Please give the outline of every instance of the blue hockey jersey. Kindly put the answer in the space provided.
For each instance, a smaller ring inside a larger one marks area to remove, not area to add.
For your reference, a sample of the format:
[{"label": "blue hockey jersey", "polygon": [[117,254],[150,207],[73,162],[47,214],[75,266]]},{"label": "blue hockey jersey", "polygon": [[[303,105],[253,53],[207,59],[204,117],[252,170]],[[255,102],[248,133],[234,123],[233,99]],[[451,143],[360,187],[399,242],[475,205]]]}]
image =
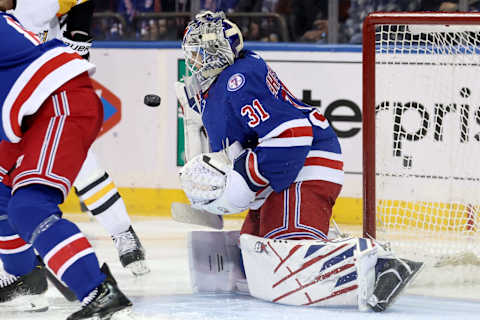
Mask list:
[{"label": "blue hockey jersey", "polygon": [[292,95],[273,70],[266,64],[264,60],[253,52],[245,50],[235,63],[223,70],[204,96],[202,120],[207,131],[212,151],[216,152],[237,141],[248,150],[235,160],[234,169],[241,173],[252,191],[259,191],[268,186],[278,192],[285,189],[294,181],[323,180],[343,185],[343,159],[338,138],[326,119],[317,108],[306,105]]},{"label": "blue hockey jersey", "polygon": [[93,64],[88,62],[58,40],[53,40],[42,44],[35,35],[22,27],[15,17],[0,11],[0,38],[3,44],[0,48],[0,103],[1,109],[0,140],[7,140],[11,142],[20,142],[22,135],[21,129],[22,119],[26,116],[34,114],[48,97],[57,89],[74,77],[86,71],[93,72],[95,68]]}]

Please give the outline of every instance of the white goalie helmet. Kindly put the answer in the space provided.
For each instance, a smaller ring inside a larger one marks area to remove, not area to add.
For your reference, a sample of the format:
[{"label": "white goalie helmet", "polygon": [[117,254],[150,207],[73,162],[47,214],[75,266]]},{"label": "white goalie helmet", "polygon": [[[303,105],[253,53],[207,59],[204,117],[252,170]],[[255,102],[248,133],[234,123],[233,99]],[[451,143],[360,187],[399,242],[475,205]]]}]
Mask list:
[{"label": "white goalie helmet", "polygon": [[205,11],[196,15],[194,19],[189,23],[185,31],[182,46],[186,61],[186,65],[192,76],[196,77],[200,85],[202,93],[206,91],[221,71],[233,63],[235,59],[243,48],[243,38],[240,30],[237,25],[227,19],[222,11],[218,12]]}]

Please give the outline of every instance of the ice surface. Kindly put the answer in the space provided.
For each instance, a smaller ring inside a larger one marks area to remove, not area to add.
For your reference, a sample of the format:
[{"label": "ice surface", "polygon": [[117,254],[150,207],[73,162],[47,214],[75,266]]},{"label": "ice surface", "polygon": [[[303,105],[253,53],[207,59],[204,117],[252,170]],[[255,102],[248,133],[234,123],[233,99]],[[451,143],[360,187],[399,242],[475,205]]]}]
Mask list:
[{"label": "ice surface", "polygon": [[[144,320],[156,319],[187,320],[286,320],[367,319],[398,320],[437,319],[480,319],[480,291],[472,290],[474,300],[465,300],[418,295],[402,295],[386,313],[360,312],[353,308],[314,308],[285,306],[262,301],[246,296],[230,294],[191,294],[186,245],[186,235],[188,231],[203,229],[174,222],[168,219],[148,218],[134,218],[133,224],[147,251],[148,262],[152,272],[147,276],[135,278],[122,268],[119,262],[112,242],[100,225],[95,222],[91,222],[83,216],[66,216],[76,222],[91,241],[100,259],[108,263],[121,288],[133,301],[135,319]],[[0,305],[0,320],[57,320],[64,319],[79,308],[79,303],[70,303],[63,299],[54,287],[47,293],[51,305],[49,311],[41,313],[16,313],[3,310]],[[240,221],[226,220],[227,229],[239,229]],[[451,290],[461,291],[463,288],[451,288],[444,296],[454,296]]]}]

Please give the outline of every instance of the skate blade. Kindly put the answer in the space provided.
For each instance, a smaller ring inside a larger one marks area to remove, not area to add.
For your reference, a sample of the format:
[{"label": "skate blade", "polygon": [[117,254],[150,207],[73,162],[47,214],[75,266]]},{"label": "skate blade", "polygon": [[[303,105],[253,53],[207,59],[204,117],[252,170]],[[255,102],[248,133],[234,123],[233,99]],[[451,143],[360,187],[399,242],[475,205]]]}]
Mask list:
[{"label": "skate blade", "polygon": [[1,305],[2,310],[8,311],[21,312],[43,312],[48,310],[49,304],[45,294],[41,294],[39,295],[25,295],[19,296],[10,301],[6,302]]},{"label": "skate blade", "polygon": [[110,315],[110,317],[108,318],[100,319],[103,320],[133,320],[137,319],[132,311],[132,307],[131,306],[125,308]]},{"label": "skate blade", "polygon": [[136,261],[127,265],[126,268],[135,276],[141,276],[150,273],[151,270],[148,267],[145,262],[146,261]]}]

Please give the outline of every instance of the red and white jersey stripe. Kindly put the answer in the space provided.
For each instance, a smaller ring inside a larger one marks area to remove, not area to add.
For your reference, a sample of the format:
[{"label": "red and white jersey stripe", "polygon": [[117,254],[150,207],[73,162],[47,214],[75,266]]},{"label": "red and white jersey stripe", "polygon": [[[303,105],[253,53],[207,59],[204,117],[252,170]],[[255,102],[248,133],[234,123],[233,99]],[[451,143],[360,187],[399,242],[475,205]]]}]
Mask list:
[{"label": "red and white jersey stripe", "polygon": [[82,233],[78,233],[60,242],[45,255],[44,260],[45,264],[61,279],[66,270],[77,261],[81,258],[89,254],[94,252],[90,244],[86,238]]},{"label": "red and white jersey stripe", "polygon": [[246,164],[247,167],[246,170],[248,177],[253,184],[259,187],[263,187],[268,186],[269,182],[260,172],[258,168],[258,164],[257,157],[255,153],[249,150],[247,155]]},{"label": "red and white jersey stripe", "polygon": [[23,117],[34,114],[40,107],[50,94],[67,82],[77,76],[86,71],[93,73],[95,69],[94,65],[83,59],[70,48],[61,46],[47,51],[30,64],[20,75],[11,87],[3,102],[2,111],[2,122],[3,128],[8,139],[12,142],[19,142],[22,136],[21,129],[21,125]]},{"label": "red and white jersey stripe", "polygon": [[283,123],[272,130],[267,134],[259,139],[258,147],[290,147],[311,145],[313,138],[312,129],[311,125],[307,119],[295,119]]},{"label": "red and white jersey stripe", "polygon": [[4,178],[8,173],[8,170],[0,166],[0,182],[2,182]]},{"label": "red and white jersey stripe", "polygon": [[31,184],[42,184],[51,186],[59,189],[63,194],[64,198],[66,198],[73,182],[64,176],[55,173],[54,163],[57,159],[56,156],[60,143],[60,139],[63,133],[66,119],[70,114],[70,111],[67,93],[63,91],[58,94],[51,96],[52,101],[51,105],[54,111],[55,116],[50,121],[43,141],[39,158],[34,169],[23,171],[15,176],[13,180],[13,192],[19,188]]},{"label": "red and white jersey stripe", "polygon": [[10,236],[0,236],[0,254],[13,254],[25,251],[31,247],[31,245],[27,243],[18,235],[12,235]]},{"label": "red and white jersey stripe", "polygon": [[344,155],[325,151],[313,150],[308,153],[304,166],[300,171],[295,181],[298,182],[312,180],[322,180],[331,182],[342,185],[344,180],[343,161],[343,156]]}]

